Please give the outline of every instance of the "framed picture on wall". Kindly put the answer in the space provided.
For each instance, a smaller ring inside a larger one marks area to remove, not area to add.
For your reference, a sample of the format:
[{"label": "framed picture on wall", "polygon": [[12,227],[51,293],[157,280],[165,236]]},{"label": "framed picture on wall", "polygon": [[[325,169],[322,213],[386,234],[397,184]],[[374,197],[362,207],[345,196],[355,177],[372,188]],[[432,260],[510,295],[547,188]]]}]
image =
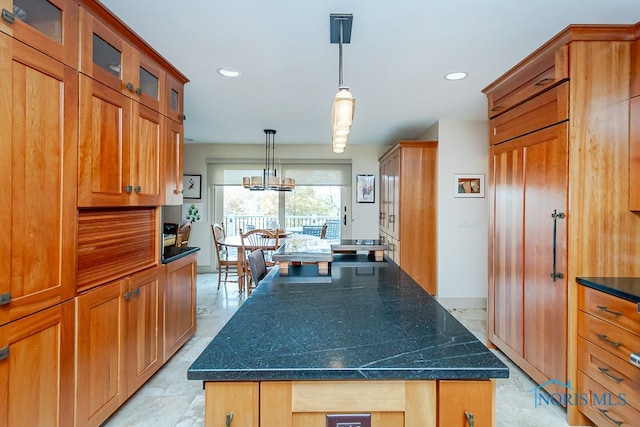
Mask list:
[{"label": "framed picture on wall", "polygon": [[201,199],[201,175],[184,174],[183,179],[183,197],[191,199]]},{"label": "framed picture on wall", "polygon": [[485,174],[454,174],[454,197],[463,198],[481,198],[485,197]]},{"label": "framed picture on wall", "polygon": [[356,203],[375,203],[375,175],[371,174],[357,174],[356,177]]}]

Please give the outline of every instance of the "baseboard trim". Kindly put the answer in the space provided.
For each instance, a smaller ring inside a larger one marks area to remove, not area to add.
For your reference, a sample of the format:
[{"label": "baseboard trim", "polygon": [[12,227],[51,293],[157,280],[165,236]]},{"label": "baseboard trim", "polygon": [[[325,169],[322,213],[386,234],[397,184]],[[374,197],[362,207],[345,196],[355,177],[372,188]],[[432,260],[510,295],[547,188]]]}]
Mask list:
[{"label": "baseboard trim", "polygon": [[481,308],[486,309],[487,303],[487,298],[480,297],[472,298],[443,297],[436,297],[437,301],[444,307],[448,309],[459,308]]}]

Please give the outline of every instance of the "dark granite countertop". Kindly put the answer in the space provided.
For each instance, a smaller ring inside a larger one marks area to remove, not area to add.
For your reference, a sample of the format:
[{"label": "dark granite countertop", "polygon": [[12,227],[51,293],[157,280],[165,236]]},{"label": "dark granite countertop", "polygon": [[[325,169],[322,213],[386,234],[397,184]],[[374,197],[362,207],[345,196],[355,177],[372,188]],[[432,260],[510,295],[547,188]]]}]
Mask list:
[{"label": "dark granite countertop", "polygon": [[201,249],[198,247],[178,247],[173,245],[165,247],[162,260],[162,264],[166,264],[186,256],[192,253],[199,251]]},{"label": "dark granite countertop", "polygon": [[369,262],[371,268],[335,265],[331,269],[331,283],[291,283],[294,269],[314,266],[293,267],[286,283],[281,282],[278,274],[258,287],[188,369],[188,378],[192,380],[215,381],[400,379],[473,379],[506,378],[509,374],[508,368],[483,344],[393,262]]},{"label": "dark granite countertop", "polygon": [[579,284],[628,300],[632,302],[640,304],[640,277],[579,277],[575,279]]}]

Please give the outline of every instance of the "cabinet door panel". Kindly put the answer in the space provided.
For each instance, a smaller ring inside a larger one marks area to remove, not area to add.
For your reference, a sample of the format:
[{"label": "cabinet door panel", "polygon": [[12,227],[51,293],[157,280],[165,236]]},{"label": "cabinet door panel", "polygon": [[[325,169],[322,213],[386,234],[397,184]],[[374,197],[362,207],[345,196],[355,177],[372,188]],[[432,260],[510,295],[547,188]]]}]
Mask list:
[{"label": "cabinet door panel", "polygon": [[[10,218],[12,210],[11,202],[12,192],[12,177],[11,168],[13,144],[10,138],[1,138],[0,147],[3,153],[0,157],[0,180],[5,183],[3,203],[0,203],[0,218]],[[11,233],[0,233],[0,296],[8,296],[11,290],[10,286],[11,274]],[[12,39],[4,34],[0,33],[0,88],[10,88],[12,84],[12,70],[11,51]],[[0,128],[5,129],[12,129],[12,90],[0,90]],[[0,308],[0,325],[9,322],[9,314],[8,310]]]},{"label": "cabinet door panel", "polygon": [[130,114],[131,100],[84,75],[80,77],[80,125],[78,187],[78,207],[101,206],[124,206],[129,204],[131,190],[124,187],[130,183],[130,155],[129,151],[130,137]]},{"label": "cabinet door panel", "polygon": [[438,420],[439,426],[454,427],[467,427],[471,424],[466,414],[473,416],[474,423],[479,426],[490,426],[495,425],[495,409],[494,405],[495,391],[495,383],[492,381],[438,381]]},{"label": "cabinet door panel", "polygon": [[[166,115],[172,120],[178,123],[183,123],[184,113],[183,103],[184,95],[183,97],[184,88],[183,83],[178,81],[178,80],[169,74],[167,74],[166,81],[167,88],[165,93],[166,103]],[[159,112],[163,112],[162,108]]]},{"label": "cabinet door panel", "polygon": [[0,8],[14,13],[14,22],[10,23],[4,19],[0,20],[0,31],[10,35],[49,56],[74,68],[77,66],[78,50],[78,5],[72,0],[0,0]]},{"label": "cabinet door panel", "polygon": [[126,386],[123,330],[124,332],[125,312],[123,292],[126,287],[126,280],[122,280],[91,291],[77,298],[77,412],[76,421],[77,425],[98,425],[119,407],[127,397]]},{"label": "cabinet door panel", "polygon": [[[630,110],[630,138],[629,147],[630,151],[629,158],[629,206],[631,211],[640,211],[640,189],[638,185],[640,181],[640,95],[631,99]],[[637,72],[640,74],[640,68]],[[637,80],[640,81],[640,75]],[[640,50],[639,46],[636,50]],[[640,83],[637,84],[640,88]]]},{"label": "cabinet door panel", "polygon": [[196,293],[196,255],[194,254],[165,265],[164,323],[164,361],[168,360],[195,332],[196,322],[195,315]]},{"label": "cabinet door panel", "polygon": [[504,145],[493,150],[491,155],[493,189],[491,209],[493,221],[491,225],[492,263],[491,269],[492,273],[489,299],[489,339],[496,335],[517,353],[523,354],[523,285],[522,236],[524,181],[523,182],[524,150],[520,147]]},{"label": "cabinet door panel", "polygon": [[11,94],[10,146],[9,188],[9,236],[11,240],[10,273],[11,303],[0,306],[0,320],[4,323],[73,297],[75,270],[75,188],[77,137],[77,75],[73,70],[18,41],[8,41],[1,35],[12,56],[10,75],[12,80],[8,90]]},{"label": "cabinet door panel", "polygon": [[74,354],[74,301],[69,301],[10,323],[0,328],[0,348],[9,347],[9,356],[0,362],[0,381],[4,388],[11,385],[1,393],[7,398],[0,399],[0,425],[11,426],[73,426],[74,372],[73,360]]},{"label": "cabinet door panel", "polygon": [[165,132],[166,140],[163,144],[163,149],[164,157],[161,161],[164,169],[162,176],[164,179],[164,184],[163,205],[181,205],[183,202],[182,190],[183,192],[183,155],[184,149],[183,126],[172,120],[166,120],[167,131]]},{"label": "cabinet door panel", "polygon": [[133,187],[133,192],[131,204],[141,206],[150,206],[159,205],[161,192],[160,185],[160,175],[161,137],[163,132],[164,118],[157,112],[133,101],[133,122],[132,126],[133,130],[130,158],[132,168],[129,183],[124,183]]},{"label": "cabinet door panel", "polygon": [[131,96],[135,86],[134,82],[135,74],[132,64],[132,48],[122,37],[85,9],[80,7],[79,15],[80,27],[80,50],[82,54],[80,61],[80,71],[84,74],[93,78],[109,87],[115,91]]},{"label": "cabinet door panel", "polygon": [[554,212],[567,214],[567,178],[568,170],[567,127],[564,123],[530,137],[525,152],[524,271],[524,329],[524,357],[544,374],[547,379],[553,379],[566,383],[567,335],[567,290],[568,286],[566,277],[554,280],[551,276],[555,260],[555,271],[566,276],[567,242],[567,219],[559,218],[555,220],[552,216]]},{"label": "cabinet door panel", "polygon": [[129,366],[127,378],[128,382],[128,395],[130,395],[147,381],[162,365],[161,326],[161,316],[159,302],[159,297],[161,290],[161,268],[157,267],[134,275],[130,277],[128,291],[130,296],[126,303],[128,316],[127,323],[127,362]]}]

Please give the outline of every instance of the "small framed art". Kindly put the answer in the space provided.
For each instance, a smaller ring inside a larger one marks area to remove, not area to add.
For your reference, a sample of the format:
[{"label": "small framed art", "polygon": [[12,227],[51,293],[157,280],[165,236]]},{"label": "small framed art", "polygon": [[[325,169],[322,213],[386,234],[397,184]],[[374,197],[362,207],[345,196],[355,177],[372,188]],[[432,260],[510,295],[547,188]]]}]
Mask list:
[{"label": "small framed art", "polygon": [[485,174],[454,174],[454,197],[463,198],[481,198],[485,197]]},{"label": "small framed art", "polygon": [[191,175],[185,174],[183,177],[183,197],[191,199],[201,199],[201,175]]},{"label": "small framed art", "polygon": [[357,203],[375,203],[375,175],[371,174],[357,174],[356,177],[356,192],[357,190],[356,199]]}]

